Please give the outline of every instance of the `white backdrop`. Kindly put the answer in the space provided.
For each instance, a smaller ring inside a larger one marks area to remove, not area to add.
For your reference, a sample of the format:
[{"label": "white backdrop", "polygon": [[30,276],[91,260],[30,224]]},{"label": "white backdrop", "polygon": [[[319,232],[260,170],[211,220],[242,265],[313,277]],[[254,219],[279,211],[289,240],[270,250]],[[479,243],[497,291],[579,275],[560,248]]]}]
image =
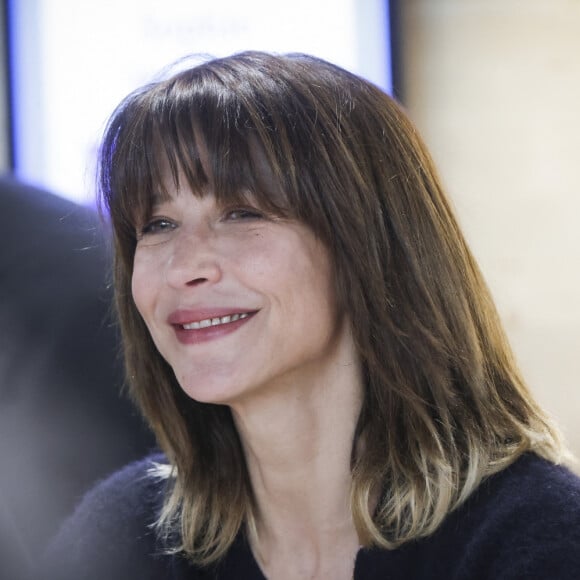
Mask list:
[{"label": "white backdrop", "polygon": [[299,51],[322,57],[364,76],[390,92],[391,88],[387,4],[386,0],[212,0],[104,0],[89,2],[73,0],[12,0],[10,24],[13,32],[13,89],[16,175],[74,200],[90,203],[94,195],[94,166],[95,154],[104,124],[115,106],[125,95],[151,79],[167,65],[188,54],[221,56],[249,48],[278,52]]}]

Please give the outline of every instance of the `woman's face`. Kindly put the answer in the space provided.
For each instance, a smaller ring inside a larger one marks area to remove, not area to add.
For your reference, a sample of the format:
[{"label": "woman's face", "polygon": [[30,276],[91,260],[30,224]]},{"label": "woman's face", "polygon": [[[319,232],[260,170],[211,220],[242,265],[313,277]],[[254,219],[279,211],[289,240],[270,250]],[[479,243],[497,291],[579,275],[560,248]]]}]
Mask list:
[{"label": "woman's face", "polygon": [[256,394],[320,380],[347,356],[353,361],[355,356],[348,328],[337,311],[328,251],[308,227],[295,222],[268,216],[251,205],[219,208],[211,192],[199,199],[184,185],[178,192],[169,178],[165,184],[171,199],[159,203],[140,233],[135,255],[132,288],[135,303],[147,326],[160,353],[170,365],[185,392],[197,401],[230,404]]}]

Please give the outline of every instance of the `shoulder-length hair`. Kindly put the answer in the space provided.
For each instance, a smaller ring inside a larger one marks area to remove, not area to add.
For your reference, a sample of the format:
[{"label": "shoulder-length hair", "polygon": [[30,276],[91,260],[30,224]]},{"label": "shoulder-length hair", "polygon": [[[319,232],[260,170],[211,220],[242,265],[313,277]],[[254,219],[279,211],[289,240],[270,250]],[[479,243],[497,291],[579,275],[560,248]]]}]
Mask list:
[{"label": "shoulder-length hair", "polygon": [[[99,182],[102,199],[111,216],[114,234],[116,303],[123,337],[128,382],[133,397],[156,434],[174,472],[159,526],[165,537],[174,539],[173,547],[201,565],[220,559],[244,526],[255,529],[256,507],[242,446],[228,407],[197,402],[184,394],[167,362],[159,355],[131,297],[131,283],[137,226],[150,213],[153,198],[163,193],[163,170],[168,166],[176,182],[182,174],[196,196],[210,189],[220,202],[237,199],[249,191],[266,208],[308,225],[328,247],[333,264],[340,307],[348,314],[365,375],[364,399],[353,444],[351,506],[361,543],[391,548],[433,532],[449,512],[463,502],[485,477],[505,467],[528,449],[556,462],[562,449],[557,433],[526,388],[511,353],[488,290],[454,216],[424,144],[397,104],[374,85],[328,62],[300,54],[280,56],[249,52],[200,64],[136,91],[122,102],[110,119],[100,153]],[[369,498],[380,489],[377,508],[369,512]]]}]

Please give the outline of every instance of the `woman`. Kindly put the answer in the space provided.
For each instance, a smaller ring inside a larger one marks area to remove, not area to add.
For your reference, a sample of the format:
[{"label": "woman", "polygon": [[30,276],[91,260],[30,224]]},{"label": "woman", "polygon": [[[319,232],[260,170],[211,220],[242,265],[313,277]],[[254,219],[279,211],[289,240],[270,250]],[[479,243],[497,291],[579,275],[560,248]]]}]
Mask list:
[{"label": "woman", "polygon": [[336,580],[378,578],[580,578],[580,483],[567,469],[556,466],[564,450],[555,430],[528,391],[515,364],[486,286],[455,220],[424,145],[397,105],[373,85],[329,63],[304,55],[275,56],[253,52],[207,62],[134,92],[118,107],[107,128],[100,156],[100,187],[112,221],[116,252],[115,285],[129,384],[136,401],[155,432],[164,455],[135,464],[100,485],[84,501],[57,539],[51,555],[61,571],[77,578],[320,578]]}]

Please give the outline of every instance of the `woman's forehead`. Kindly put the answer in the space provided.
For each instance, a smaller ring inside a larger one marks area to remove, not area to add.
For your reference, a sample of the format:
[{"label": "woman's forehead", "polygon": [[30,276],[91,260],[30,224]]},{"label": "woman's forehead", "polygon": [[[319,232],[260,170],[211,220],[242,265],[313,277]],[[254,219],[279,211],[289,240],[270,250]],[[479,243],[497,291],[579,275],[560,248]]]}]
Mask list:
[{"label": "woman's forehead", "polygon": [[199,199],[211,197],[216,200],[217,205],[229,205],[232,201],[243,202],[256,206],[260,205],[260,197],[245,187],[231,193],[227,198],[217,192],[211,185],[207,184],[199,188],[192,188],[183,175],[181,175],[178,184],[173,184],[171,178],[164,189],[157,189],[153,191],[150,197],[150,203],[152,207],[157,207],[171,202],[179,198],[188,197],[193,197]]},{"label": "woman's forehead", "polygon": [[177,124],[177,119],[169,117],[148,125],[153,130],[142,133],[139,139],[134,139],[130,148],[119,161],[129,162],[133,167],[124,175],[132,177],[119,188],[128,221],[138,224],[147,219],[155,207],[166,202],[171,196],[183,191],[201,198],[211,193],[220,205],[242,202],[251,203],[255,206],[279,215],[291,217],[298,209],[292,199],[296,194],[287,190],[287,176],[283,166],[285,161],[268,140],[264,142],[252,128],[231,127],[227,132],[213,130],[198,122],[193,112],[188,123]]},{"label": "woman's forehead", "polygon": [[218,201],[249,200],[259,203],[280,206],[286,206],[287,196],[283,191],[284,187],[280,175],[280,168],[276,171],[264,148],[253,135],[241,140],[243,144],[224,151],[218,143],[212,143],[197,129],[191,136],[191,142],[187,143],[174,141],[169,139],[156,147],[155,160],[155,167],[151,168],[151,181],[152,185],[151,202],[156,203],[163,200],[168,196],[184,190],[201,198],[209,193],[215,196]]}]

